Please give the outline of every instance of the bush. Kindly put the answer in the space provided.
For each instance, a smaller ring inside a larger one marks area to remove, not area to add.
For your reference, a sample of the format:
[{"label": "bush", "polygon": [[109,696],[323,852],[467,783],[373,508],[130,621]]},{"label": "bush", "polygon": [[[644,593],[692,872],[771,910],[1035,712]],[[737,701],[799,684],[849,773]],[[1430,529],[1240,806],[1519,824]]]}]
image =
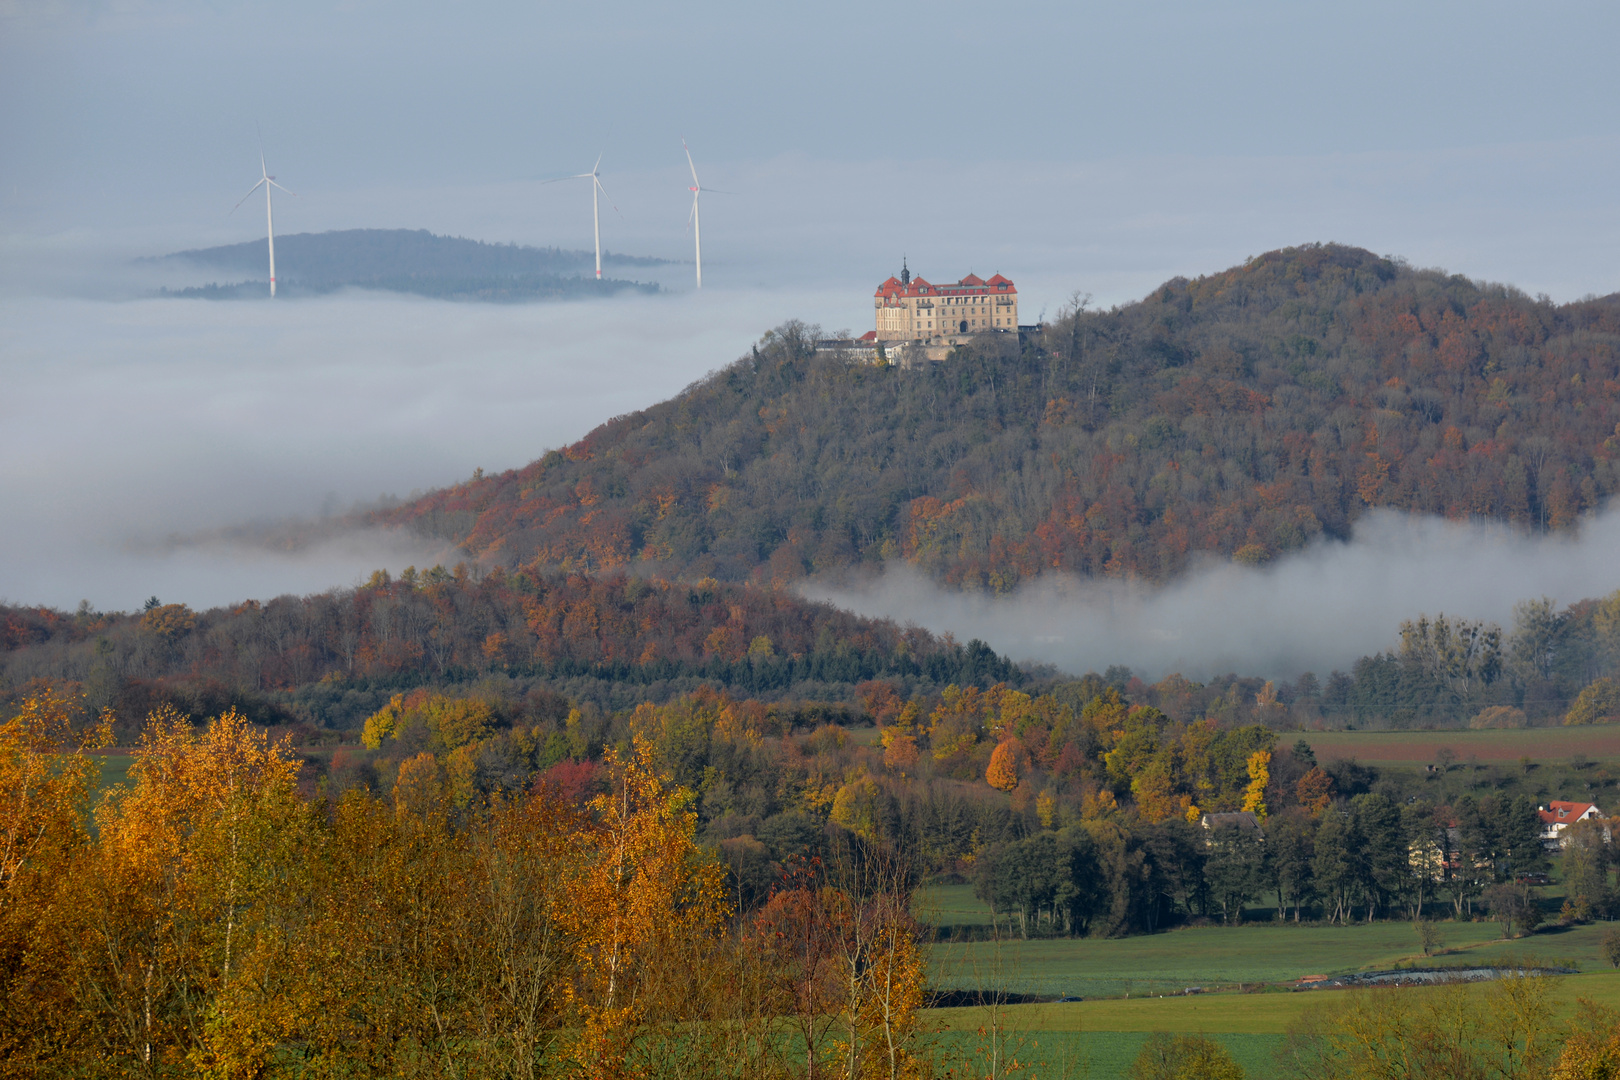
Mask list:
[{"label": "bush", "polygon": [[1564,719],[1564,725],[1579,725],[1610,722],[1620,722],[1620,683],[1612,678],[1600,678],[1587,686],[1577,698]]},{"label": "bush", "polygon": [[1610,929],[1603,936],[1601,940],[1601,946],[1604,957],[1616,968],[1620,970],[1620,929]]},{"label": "bush", "polygon": [[1487,729],[1519,729],[1527,726],[1527,715],[1518,708],[1498,705],[1484,709],[1469,721],[1469,727],[1476,730]]},{"label": "bush", "polygon": [[1534,895],[1528,886],[1513,884],[1499,884],[1486,889],[1482,898],[1484,905],[1502,925],[1504,937],[1514,937],[1516,926],[1520,935],[1533,933],[1543,920],[1543,913]]},{"label": "bush", "polygon": [[1218,1042],[1201,1036],[1171,1036],[1161,1033],[1150,1036],[1128,1073],[1130,1080],[1244,1080],[1244,1071]]}]

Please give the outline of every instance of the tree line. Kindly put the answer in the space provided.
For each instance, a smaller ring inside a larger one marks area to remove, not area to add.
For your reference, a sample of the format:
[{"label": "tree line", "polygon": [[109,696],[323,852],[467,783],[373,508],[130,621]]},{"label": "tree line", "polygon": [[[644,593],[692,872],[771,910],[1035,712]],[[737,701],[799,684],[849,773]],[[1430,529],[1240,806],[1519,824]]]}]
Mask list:
[{"label": "tree line", "polygon": [[[1155,825],[1082,822],[987,848],[973,863],[974,892],[1019,934],[1078,936],[1093,932],[1148,932],[1192,918],[1238,924],[1251,904],[1269,908],[1268,917],[1341,923],[1382,918],[1417,921],[1442,913],[1462,919],[1487,912],[1503,923],[1505,936],[1531,932],[1544,920],[1533,891],[1519,879],[1551,869],[1534,803],[1524,796],[1466,796],[1447,806],[1424,802],[1399,805],[1382,793],[1363,793],[1334,806],[1297,807],[1253,821],[1215,823],[1212,827],[1172,820]],[[1612,861],[1601,828],[1582,825],[1562,859],[1571,900],[1566,916],[1579,921],[1620,916],[1610,878]]]},{"label": "tree line", "polygon": [[[1047,693],[1067,683],[1056,671],[1014,664],[977,640],[963,645],[913,627],[862,618],[776,590],[706,579],[689,584],[626,576],[470,570],[464,565],[392,576],[379,570],[364,587],[199,611],[153,599],[137,614],[0,606],[0,700],[15,700],[40,684],[82,690],[92,712],[109,705],[121,716],[143,716],[164,702],[198,717],[234,708],[262,723],[304,723],[327,729],[354,730],[395,693],[425,686],[449,688],[501,681],[505,697],[550,693],[612,711],[710,688],[768,701],[802,700],[806,723],[832,716],[871,722],[855,691],[862,681],[889,680],[907,694],[1002,683]],[[1563,606],[1546,597],[1517,604],[1512,628],[1439,614],[1402,623],[1396,646],[1322,678],[1311,672],[1278,682],[1230,673],[1199,684],[1174,673],[1148,685],[1120,665],[1092,678],[1183,723],[1209,718],[1227,726],[1261,725],[1281,731],[1321,727],[1520,727],[1551,723],[1596,723],[1620,720],[1620,592]]]},{"label": "tree line", "polygon": [[0,607],[0,695],[17,696],[38,685],[83,688],[92,711],[110,705],[123,716],[142,716],[164,701],[201,716],[232,706],[265,722],[296,720],[327,728],[356,728],[394,692],[415,686],[463,684],[493,675],[526,686],[566,686],[574,697],[621,708],[710,684],[760,698],[848,699],[855,683],[884,676],[923,688],[1022,681],[1024,672],[977,640],[962,645],[915,628],[859,617],[782,592],[703,580],[693,583],[588,574],[474,572],[465,567],[408,570],[397,579],[380,570],[362,587],[199,611],[151,600],[140,613],[60,612],[43,608]]}]

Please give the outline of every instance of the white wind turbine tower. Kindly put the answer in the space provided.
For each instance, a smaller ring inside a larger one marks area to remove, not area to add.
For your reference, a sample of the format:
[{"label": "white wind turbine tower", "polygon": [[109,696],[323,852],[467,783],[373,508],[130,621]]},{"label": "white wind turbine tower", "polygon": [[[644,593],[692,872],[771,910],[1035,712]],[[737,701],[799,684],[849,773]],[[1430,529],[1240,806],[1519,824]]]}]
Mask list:
[{"label": "white wind turbine tower", "polygon": [[[595,276],[599,282],[602,276],[600,235],[599,196],[607,196],[599,177],[599,166],[602,155],[600,154],[590,173],[581,174],[544,181],[549,184],[568,180],[589,178],[592,182],[593,212],[593,223],[595,243]],[[609,199],[617,214],[619,209]]]},{"label": "white wind turbine tower", "polygon": [[263,154],[261,150],[261,179],[233,208],[232,213],[238,208],[262,186],[265,188],[266,201],[270,295],[273,299],[276,293],[276,281],[274,251],[273,220],[271,204],[271,187],[278,188],[291,196],[295,194],[276,182],[274,177],[268,175]]},{"label": "white wind turbine tower", "polygon": [[705,192],[727,194],[731,193],[703,187],[698,179],[689,149],[683,139],[683,149],[686,154],[692,178],[692,185],[689,189],[693,194],[693,202],[688,221],[694,232],[696,267],[696,288],[701,289],[702,283],[701,260],[701,244],[699,202],[701,193]]}]

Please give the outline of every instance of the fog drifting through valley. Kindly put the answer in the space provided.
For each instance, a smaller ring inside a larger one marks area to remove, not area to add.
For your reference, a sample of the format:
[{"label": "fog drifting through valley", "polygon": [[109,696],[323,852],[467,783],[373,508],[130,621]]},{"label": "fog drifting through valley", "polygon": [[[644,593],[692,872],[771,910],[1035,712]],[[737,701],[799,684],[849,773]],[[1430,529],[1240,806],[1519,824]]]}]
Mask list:
[{"label": "fog drifting through valley", "polygon": [[147,300],[116,303],[75,299],[1,299],[0,490],[0,597],[8,602],[128,610],[150,596],[202,606],[352,584],[375,568],[431,563],[446,553],[411,537],[371,533],[338,537],[291,552],[278,539],[282,519],[321,519],[388,495],[400,496],[463,480],[479,467],[491,472],[521,466],[612,416],[656,403],[745,352],[763,329],[822,303],[819,298],[743,294],[520,305],[461,304],[355,293],[289,303]]},{"label": "fog drifting through valley", "polygon": [[1049,574],[1003,598],[943,590],[902,563],[863,587],[814,584],[805,593],[863,614],[911,622],[966,640],[979,637],[1016,659],[1046,662],[1074,675],[1120,663],[1151,680],[1176,671],[1196,680],[1228,672],[1288,679],[1310,670],[1321,676],[1398,643],[1398,623],[1423,613],[1485,619],[1511,628],[1512,607],[1518,600],[1547,596],[1565,604],[1620,589],[1620,510],[1589,520],[1574,536],[1532,536],[1504,526],[1460,523],[1377,510],[1359,521],[1349,542],[1321,541],[1263,568],[1209,562],[1164,587]]}]

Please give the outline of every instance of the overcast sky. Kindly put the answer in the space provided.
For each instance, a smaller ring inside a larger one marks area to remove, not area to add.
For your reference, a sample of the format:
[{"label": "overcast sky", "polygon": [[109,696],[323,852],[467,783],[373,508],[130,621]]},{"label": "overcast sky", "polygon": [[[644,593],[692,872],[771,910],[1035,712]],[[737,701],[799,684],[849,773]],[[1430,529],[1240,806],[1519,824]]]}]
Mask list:
[{"label": "overcast sky", "polygon": [[[994,4],[571,4],[0,2],[0,599],[129,608],[151,594],[201,604],[349,583],[371,567],[427,557],[379,539],[292,555],[169,539],[449,483],[473,469],[517,467],[616,413],[653,403],[740,354],[762,331],[791,316],[859,331],[871,326],[870,290],[901,263],[937,281],[1002,271],[1019,283],[1025,322],[1083,290],[1103,304],[1131,301],[1170,276],[1210,273],[1285,244],[1332,239],[1563,299],[1619,291],[1620,5],[1599,2]],[[263,236],[258,203],[230,211],[257,178],[259,149],[292,196],[277,202],[278,232],[405,226],[493,241],[589,247],[589,187],[540,181],[585,170],[602,153],[604,244],[613,251],[690,258],[684,136],[713,195],[704,200],[705,292],[619,302],[498,307],[352,295],[271,305],[150,299],[166,272],[131,268],[131,257]],[[1363,621],[1374,628],[1413,614],[1394,598]]]},{"label": "overcast sky", "polygon": [[1281,244],[1334,239],[1563,297],[1620,290],[1620,225],[1612,179],[1620,162],[1620,4],[1582,0],[1471,2],[1019,4],[569,4],[61,2],[0,1],[0,232],[9,278],[66,250],[152,251],[255,236],[259,218],[225,213],[257,177],[258,125],[273,173],[301,196],[279,210],[283,230],[407,225],[501,240],[583,247],[590,241],[587,189],[535,181],[587,169],[597,154],[618,209],[603,226],[609,248],[679,256],[688,252],[682,135],[692,143],[707,184],[739,193],[709,200],[705,228],[714,285],[880,280],[904,252],[932,278],[1001,271],[1024,283],[1032,310],[1083,289],[1106,301],[1129,300],[1168,275],[1206,273]]}]

